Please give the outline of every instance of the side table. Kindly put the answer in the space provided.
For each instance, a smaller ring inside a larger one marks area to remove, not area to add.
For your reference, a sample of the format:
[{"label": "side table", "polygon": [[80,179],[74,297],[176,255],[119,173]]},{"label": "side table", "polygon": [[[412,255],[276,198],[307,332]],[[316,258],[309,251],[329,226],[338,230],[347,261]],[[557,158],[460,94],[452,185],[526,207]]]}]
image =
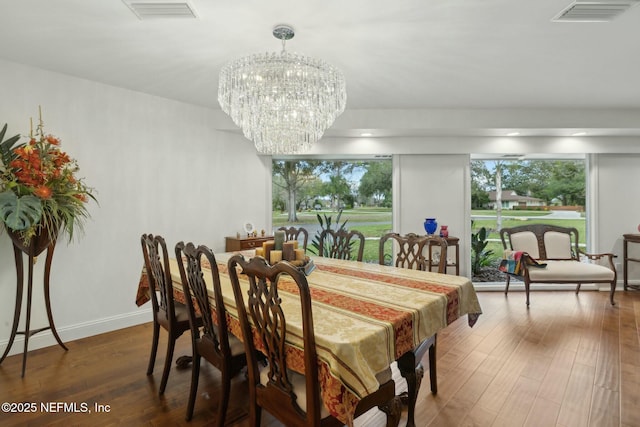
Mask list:
[{"label": "side table", "polygon": [[640,234],[623,234],[623,283],[625,292],[629,287],[640,291],[640,285],[632,285],[628,284],[628,262],[640,262],[640,258],[635,258],[629,257],[628,250],[628,243],[640,243]]}]

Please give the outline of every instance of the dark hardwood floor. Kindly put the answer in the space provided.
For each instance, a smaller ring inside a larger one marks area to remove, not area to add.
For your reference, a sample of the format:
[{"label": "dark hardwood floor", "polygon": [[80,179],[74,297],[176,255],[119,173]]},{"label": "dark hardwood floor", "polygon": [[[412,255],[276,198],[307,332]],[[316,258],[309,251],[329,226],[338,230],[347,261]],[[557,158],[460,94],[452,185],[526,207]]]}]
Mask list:
[{"label": "dark hardwood floor", "polygon": [[[430,395],[427,376],[423,382],[418,400],[416,420],[418,426],[615,426],[640,427],[640,291],[616,292],[616,307],[609,306],[607,292],[536,292],[531,294],[531,308],[526,310],[523,293],[480,292],[479,297],[484,313],[473,328],[468,327],[466,318],[459,320],[438,335],[438,396]],[[191,369],[180,370],[173,366],[164,397],[156,395],[165,354],[158,354],[154,376],[145,376],[152,333],[150,323],[68,343],[68,353],[56,346],[29,352],[25,379],[20,378],[21,354],[7,358],[0,367],[0,402],[13,402],[23,413],[0,412],[0,426],[138,426],[212,426],[217,404],[213,402],[220,375],[204,363],[193,421],[184,421]],[[241,376],[233,382],[228,425],[246,427],[246,384]],[[189,335],[178,339],[176,356],[190,352]],[[268,427],[281,426],[265,413],[262,425]],[[25,413],[19,404],[36,404],[35,412]],[[92,413],[72,412],[74,403],[81,412],[85,403]],[[160,350],[166,347],[166,334],[161,334]],[[54,412],[46,412],[41,406],[47,404]]]}]

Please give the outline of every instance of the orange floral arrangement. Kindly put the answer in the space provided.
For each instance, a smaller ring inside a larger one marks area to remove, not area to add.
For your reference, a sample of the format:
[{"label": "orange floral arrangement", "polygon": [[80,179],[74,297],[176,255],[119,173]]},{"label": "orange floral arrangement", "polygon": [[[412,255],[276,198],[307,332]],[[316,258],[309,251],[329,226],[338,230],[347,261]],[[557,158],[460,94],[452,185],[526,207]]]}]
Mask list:
[{"label": "orange floral arrangement", "polygon": [[50,233],[56,233],[61,229],[67,232],[70,241],[76,228],[82,228],[83,222],[89,215],[86,205],[90,199],[96,200],[91,189],[75,176],[79,169],[77,162],[61,149],[59,139],[44,132],[44,126],[41,116],[34,136],[33,128],[26,142],[18,143],[20,139],[19,134],[3,141],[7,126],[5,125],[0,134],[0,156],[2,160],[0,203],[0,218],[7,228],[21,233],[26,243],[43,227],[47,227]]}]

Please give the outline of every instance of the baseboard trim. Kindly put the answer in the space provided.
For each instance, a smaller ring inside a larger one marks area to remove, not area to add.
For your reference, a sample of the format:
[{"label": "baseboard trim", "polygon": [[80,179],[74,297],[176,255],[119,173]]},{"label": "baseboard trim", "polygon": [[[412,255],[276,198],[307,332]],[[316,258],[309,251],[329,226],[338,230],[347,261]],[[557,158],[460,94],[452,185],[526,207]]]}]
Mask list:
[{"label": "baseboard trim", "polygon": [[[144,310],[100,319],[60,328],[57,329],[58,334],[63,342],[71,341],[145,323],[152,321],[151,312]],[[33,350],[58,344],[50,330],[46,330],[39,333],[29,338],[29,350]],[[8,356],[22,353],[24,345],[24,335],[17,335]],[[0,348],[3,353],[9,340],[8,336],[6,339],[0,340]]]}]

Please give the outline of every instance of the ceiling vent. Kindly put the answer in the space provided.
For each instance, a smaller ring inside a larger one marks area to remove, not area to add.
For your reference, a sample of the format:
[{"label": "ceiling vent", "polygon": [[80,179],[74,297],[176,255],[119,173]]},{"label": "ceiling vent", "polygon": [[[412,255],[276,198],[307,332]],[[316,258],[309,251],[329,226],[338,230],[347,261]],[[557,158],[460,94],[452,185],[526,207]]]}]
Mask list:
[{"label": "ceiling vent", "polygon": [[193,19],[197,17],[195,10],[191,4],[187,2],[166,1],[158,0],[151,0],[147,1],[143,0],[122,0],[134,13],[140,20],[155,19],[191,18]]},{"label": "ceiling vent", "polygon": [[625,12],[640,2],[640,0],[602,0],[598,1],[576,1],[571,4],[551,20],[554,22],[608,22]]}]

